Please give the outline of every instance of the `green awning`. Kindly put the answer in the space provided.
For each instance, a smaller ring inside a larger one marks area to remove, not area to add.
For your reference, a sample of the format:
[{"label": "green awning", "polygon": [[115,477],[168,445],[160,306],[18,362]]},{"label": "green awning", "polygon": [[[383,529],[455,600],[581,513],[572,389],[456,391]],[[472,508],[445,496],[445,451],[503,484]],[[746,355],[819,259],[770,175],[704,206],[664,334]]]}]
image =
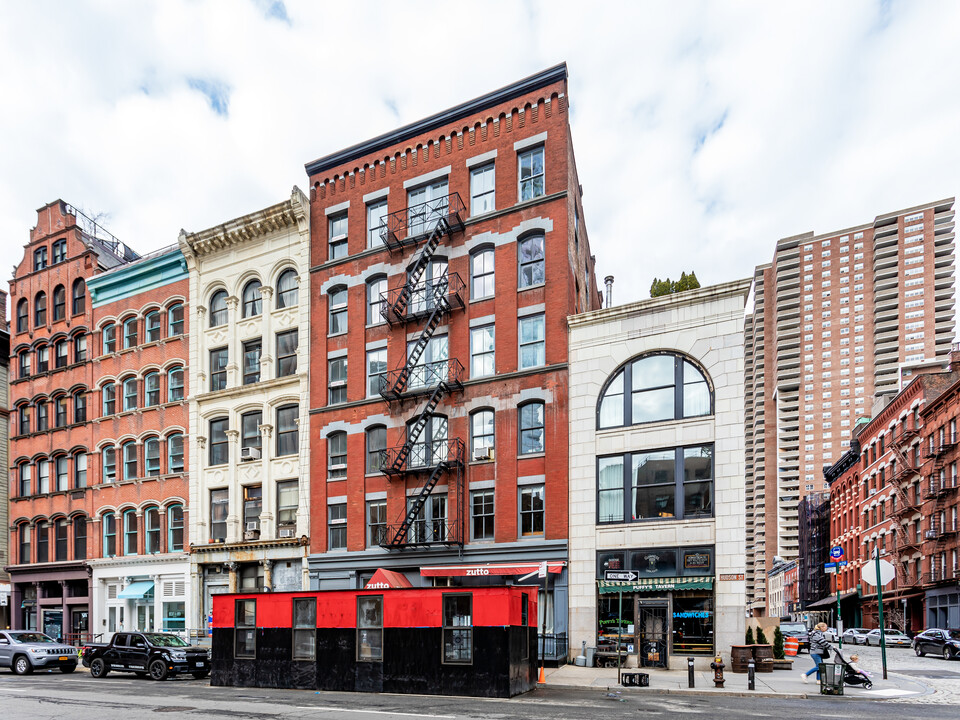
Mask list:
[{"label": "green awning", "polygon": [[137,581],[130,584],[118,594],[118,599],[143,599],[148,595],[152,595],[154,588],[154,581]]},{"label": "green awning", "polygon": [[680,590],[712,589],[713,583],[713,578],[707,577],[692,577],[682,578],[676,577],[674,578],[644,578],[634,581],[609,581],[601,580],[597,581],[599,592],[603,594],[623,592],[658,592]]}]

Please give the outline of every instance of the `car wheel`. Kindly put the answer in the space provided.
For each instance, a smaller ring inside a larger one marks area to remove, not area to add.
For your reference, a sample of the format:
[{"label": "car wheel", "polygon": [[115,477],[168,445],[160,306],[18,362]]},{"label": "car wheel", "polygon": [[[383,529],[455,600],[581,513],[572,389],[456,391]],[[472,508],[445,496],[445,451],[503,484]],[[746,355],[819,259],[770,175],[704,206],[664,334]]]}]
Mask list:
[{"label": "car wheel", "polygon": [[13,672],[18,675],[27,675],[31,673],[33,669],[27,657],[23,655],[19,655],[14,658],[12,666]]},{"label": "car wheel", "polygon": [[925,653],[921,648],[918,644],[914,649],[915,649],[915,653],[917,657],[922,657],[926,654]]},{"label": "car wheel", "polygon": [[152,680],[161,681],[167,679],[168,675],[166,664],[163,660],[157,659],[149,664],[149,673]]},{"label": "car wheel", "polygon": [[76,669],[76,665],[71,665],[67,666],[61,666],[60,671],[64,674],[68,674],[73,673]]},{"label": "car wheel", "polygon": [[203,679],[208,676],[208,672],[206,671],[202,671],[200,672],[196,672],[192,673],[192,675],[195,679],[199,680]]},{"label": "car wheel", "polygon": [[90,669],[91,677],[99,679],[107,676],[108,670],[106,663],[102,658],[96,658],[91,662]]},{"label": "car wheel", "polygon": [[949,661],[953,659],[954,653],[951,647],[945,646],[942,653],[944,659]]}]

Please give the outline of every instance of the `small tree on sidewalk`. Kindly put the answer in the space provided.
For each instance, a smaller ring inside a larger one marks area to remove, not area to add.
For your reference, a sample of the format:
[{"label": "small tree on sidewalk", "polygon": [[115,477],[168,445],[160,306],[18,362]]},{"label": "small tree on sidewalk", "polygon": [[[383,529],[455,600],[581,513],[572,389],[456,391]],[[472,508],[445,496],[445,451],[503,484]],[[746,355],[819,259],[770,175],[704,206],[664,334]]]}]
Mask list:
[{"label": "small tree on sidewalk", "polygon": [[746,631],[745,640],[745,645],[751,645],[755,644],[754,639],[753,627],[748,627]]},{"label": "small tree on sidewalk", "polygon": [[763,645],[768,644],[767,639],[762,629],[758,627],[756,636],[757,642],[755,643]]},{"label": "small tree on sidewalk", "polygon": [[784,637],[779,627],[777,627],[774,632],[773,653],[775,659],[781,660],[785,658],[784,645]]}]

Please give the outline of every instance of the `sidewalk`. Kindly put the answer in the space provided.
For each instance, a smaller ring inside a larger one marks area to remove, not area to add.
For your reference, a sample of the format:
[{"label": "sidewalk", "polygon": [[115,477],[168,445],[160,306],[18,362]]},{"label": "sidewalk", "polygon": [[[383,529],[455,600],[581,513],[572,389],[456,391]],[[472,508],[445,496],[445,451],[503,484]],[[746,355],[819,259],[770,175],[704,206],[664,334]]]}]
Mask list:
[{"label": "sidewalk", "polygon": [[[715,688],[712,671],[695,671],[695,689],[688,688],[688,677],[686,669],[665,670],[661,669],[629,669],[622,672],[646,672],[649,676],[649,687],[623,687],[617,684],[617,668],[592,668],[569,665],[545,669],[545,688],[568,688],[572,689],[595,688],[627,692],[770,697],[819,698],[819,685],[814,675],[809,676],[807,684],[802,681],[800,673],[808,668],[808,662],[794,663],[794,670],[777,670],[771,673],[755,673],[755,691],[747,690],[748,676],[725,671],[725,688]],[[874,685],[869,691],[860,687],[844,686],[844,697],[862,699],[886,699],[903,698],[931,693],[935,689],[917,680],[891,674],[886,682],[878,674],[870,676]]]}]

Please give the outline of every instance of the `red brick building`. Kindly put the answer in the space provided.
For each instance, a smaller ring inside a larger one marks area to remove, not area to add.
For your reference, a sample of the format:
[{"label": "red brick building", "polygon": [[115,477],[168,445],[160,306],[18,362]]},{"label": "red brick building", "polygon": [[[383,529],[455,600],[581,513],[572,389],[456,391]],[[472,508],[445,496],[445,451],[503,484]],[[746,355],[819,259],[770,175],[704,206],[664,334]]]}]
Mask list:
[{"label": "red brick building", "polygon": [[[170,287],[173,274],[146,270],[168,265],[170,259],[142,258],[70,205],[57,201],[38,210],[38,220],[10,285],[14,316],[11,344],[11,398],[10,485],[11,625],[15,628],[39,628],[54,636],[74,637],[100,629],[92,616],[90,559],[103,555],[102,509],[145,511],[147,497],[157,509],[170,489],[153,482],[153,445],[145,442],[166,432],[184,415],[177,402],[163,414],[145,406],[146,391],[140,384],[152,362],[159,367],[175,356],[186,326],[174,324],[174,333],[162,322],[156,341],[153,318],[140,310],[173,310],[177,289],[182,310],[185,285]],[[117,545],[119,535],[112,534],[115,554],[143,555],[154,551],[153,513],[147,516],[129,514],[127,545]],[[122,392],[114,395],[112,402],[103,395],[103,384],[110,376],[139,377],[135,406],[124,412]],[[105,345],[97,319],[122,310],[129,336],[115,335],[113,345]],[[102,466],[105,446],[133,439],[138,453],[127,452],[128,465],[116,457],[113,475]],[[88,284],[96,285],[100,276],[106,279],[99,284],[115,302],[95,309]],[[116,553],[118,547],[129,548],[130,553]]]},{"label": "red brick building", "polygon": [[567,486],[567,315],[601,306],[583,216],[569,123],[566,66],[560,65],[474,100],[307,164],[311,188],[311,448],[313,452],[311,582],[317,588],[361,588],[379,566],[402,571],[417,584],[459,584],[486,575],[526,575],[542,561],[552,561],[547,618],[548,632],[566,630]]}]

